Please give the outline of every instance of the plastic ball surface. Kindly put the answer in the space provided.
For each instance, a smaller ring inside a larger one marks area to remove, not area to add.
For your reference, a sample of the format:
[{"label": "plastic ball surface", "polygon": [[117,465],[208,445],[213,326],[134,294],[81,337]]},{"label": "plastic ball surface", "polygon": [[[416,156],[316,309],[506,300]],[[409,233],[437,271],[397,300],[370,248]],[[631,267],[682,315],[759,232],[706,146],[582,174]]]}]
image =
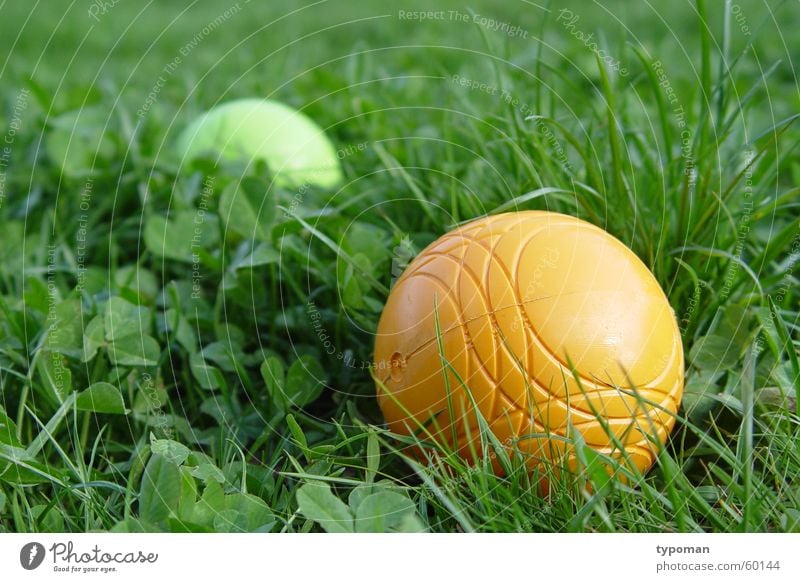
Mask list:
[{"label": "plastic ball surface", "polygon": [[241,161],[249,163],[261,158],[267,163],[274,174],[276,184],[283,186],[299,186],[311,184],[327,188],[333,187],[342,180],[343,176],[335,148],[321,128],[305,115],[279,102],[260,99],[241,99],[219,105],[203,114],[183,130],[177,141],[178,152],[186,159],[205,153],[210,153],[224,159]]},{"label": "plastic ball surface", "polygon": [[672,308],[654,276],[632,251],[604,230],[576,218],[550,212],[530,211],[498,215],[473,221],[441,237],[419,254],[393,286],[378,326],[374,361],[379,404],[390,428],[400,434],[417,433],[455,448],[468,460],[481,451],[477,409],[501,444],[522,453],[530,469],[542,465],[575,467],[573,440],[577,430],[588,446],[643,472],[653,464],[659,443],[667,441],[683,392],[684,364],[681,338]]}]

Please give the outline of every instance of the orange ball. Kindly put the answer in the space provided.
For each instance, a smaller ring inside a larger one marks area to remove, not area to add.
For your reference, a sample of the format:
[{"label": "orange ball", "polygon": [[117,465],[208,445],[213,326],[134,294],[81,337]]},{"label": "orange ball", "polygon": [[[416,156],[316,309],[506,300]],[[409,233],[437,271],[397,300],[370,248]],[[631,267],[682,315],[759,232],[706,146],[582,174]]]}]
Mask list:
[{"label": "orange ball", "polygon": [[579,432],[587,446],[646,472],[673,427],[683,391],[684,369],[681,336],[670,304],[652,273],[629,248],[600,228],[570,216],[550,212],[526,211],[487,217],[469,223],[441,237],[417,256],[393,287],[379,323],[375,351],[375,367],[379,404],[390,428],[398,434],[416,434],[454,447],[469,461],[482,453],[477,409],[500,442],[510,450],[521,451],[529,467],[576,467],[574,440]]}]

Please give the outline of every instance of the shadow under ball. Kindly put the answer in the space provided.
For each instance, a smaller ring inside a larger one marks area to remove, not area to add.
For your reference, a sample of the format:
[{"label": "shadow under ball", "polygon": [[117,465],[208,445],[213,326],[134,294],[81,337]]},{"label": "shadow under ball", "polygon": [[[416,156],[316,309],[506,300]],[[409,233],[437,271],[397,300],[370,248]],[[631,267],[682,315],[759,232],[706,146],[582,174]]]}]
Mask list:
[{"label": "shadow under ball", "polygon": [[625,458],[609,433],[622,443],[631,463],[644,473],[654,462],[659,443],[664,443],[672,429],[683,392],[684,371],[682,342],[675,317],[667,298],[651,272],[629,248],[602,229],[573,217],[539,210],[497,215],[473,221],[439,238],[416,257],[393,287],[379,323],[374,354],[379,405],[391,430],[400,434],[417,433],[457,449],[468,461],[481,452],[477,408],[499,441],[509,448],[521,450],[531,470],[542,463],[575,468],[574,431],[579,431],[588,446],[620,460]]}]

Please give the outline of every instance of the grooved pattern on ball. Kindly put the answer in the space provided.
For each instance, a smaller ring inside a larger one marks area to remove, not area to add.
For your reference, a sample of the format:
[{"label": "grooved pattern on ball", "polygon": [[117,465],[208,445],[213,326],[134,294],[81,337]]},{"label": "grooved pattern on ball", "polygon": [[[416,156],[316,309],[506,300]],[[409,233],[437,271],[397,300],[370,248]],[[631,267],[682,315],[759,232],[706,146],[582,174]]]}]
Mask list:
[{"label": "grooved pattern on ball", "polygon": [[[565,437],[571,424],[593,448],[610,453],[614,445],[609,432],[621,441],[636,465],[644,470],[654,460],[652,437],[664,442],[674,422],[683,387],[683,351],[673,311],[654,277],[628,248],[601,229],[574,218],[549,212],[519,212],[481,219],[461,227],[435,241],[415,259],[393,288],[379,325],[375,355],[380,405],[391,428],[404,434],[432,420],[436,435],[452,441],[453,425],[461,448],[478,432],[473,402],[500,440],[514,440],[534,457],[551,457],[565,452],[555,436]],[[385,363],[401,353],[405,364],[400,375]],[[448,370],[444,372],[436,324]],[[569,363],[573,364],[579,379],[573,378]]]}]

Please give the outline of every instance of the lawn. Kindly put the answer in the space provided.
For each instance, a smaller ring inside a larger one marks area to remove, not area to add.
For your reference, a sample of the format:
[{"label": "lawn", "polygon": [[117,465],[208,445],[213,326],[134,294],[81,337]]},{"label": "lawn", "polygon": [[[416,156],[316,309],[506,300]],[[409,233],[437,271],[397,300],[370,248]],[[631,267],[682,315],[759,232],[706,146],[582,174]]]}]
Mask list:
[{"label": "lawn", "polygon": [[[0,532],[167,531],[695,532],[800,531],[800,424],[796,396],[800,380],[800,172],[797,68],[800,18],[795,1],[640,2],[454,2],[249,2],[139,3],[116,1],[64,5],[0,3],[0,140]],[[675,429],[649,473],[618,481],[595,469],[553,482],[545,496],[512,450],[503,475],[495,475],[488,455],[469,464],[445,450],[428,464],[402,453],[410,439],[398,439],[383,426],[372,370],[375,329],[392,283],[416,252],[463,221],[499,212],[532,209],[564,212],[600,226],[629,246],[655,274],[675,311],[686,356],[686,388]],[[207,156],[183,161],[174,147],[178,135],[197,115],[219,102],[246,97],[269,97],[303,110],[331,136],[346,177],[340,188],[279,187],[266,164],[217,163]]]}]

